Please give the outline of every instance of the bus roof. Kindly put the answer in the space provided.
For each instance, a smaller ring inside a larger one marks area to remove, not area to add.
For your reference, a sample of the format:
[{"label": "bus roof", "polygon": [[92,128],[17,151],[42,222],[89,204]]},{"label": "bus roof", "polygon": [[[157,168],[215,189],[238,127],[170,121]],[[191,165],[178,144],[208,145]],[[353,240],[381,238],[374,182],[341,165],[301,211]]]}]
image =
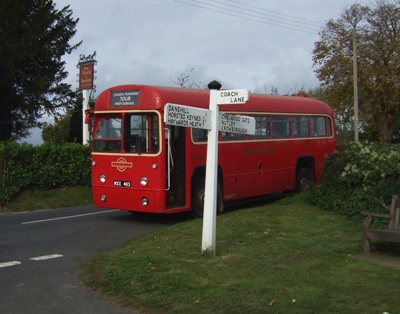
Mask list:
[{"label": "bus roof", "polygon": [[[138,109],[143,110],[152,110],[150,109],[164,110],[165,103],[171,103],[202,108],[209,108],[209,90],[191,89],[172,87],[153,86],[128,84],[129,85],[121,85],[109,88],[102,92],[96,100],[95,111],[103,111],[114,110],[121,111]],[[246,104],[220,105],[220,111],[240,111],[281,113],[305,113],[326,114],[333,115],[333,111],[328,105],[321,101],[313,98],[298,96],[284,96],[260,94],[249,94],[249,100]],[[112,93],[117,91],[139,91],[138,104],[134,106],[110,106]]]}]

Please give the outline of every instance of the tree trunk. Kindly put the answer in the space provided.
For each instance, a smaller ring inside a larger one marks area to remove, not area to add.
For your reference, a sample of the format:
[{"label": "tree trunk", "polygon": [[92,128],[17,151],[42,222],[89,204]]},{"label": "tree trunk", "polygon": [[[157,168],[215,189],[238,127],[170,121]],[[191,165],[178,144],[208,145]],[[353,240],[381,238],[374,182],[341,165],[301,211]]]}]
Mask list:
[{"label": "tree trunk", "polygon": [[12,135],[12,125],[10,119],[6,118],[8,117],[4,115],[0,117],[0,142],[7,141],[11,139]]},{"label": "tree trunk", "polygon": [[387,143],[391,143],[392,142],[393,130],[393,123],[386,118],[383,122],[383,123],[380,127],[381,138],[383,142]]}]

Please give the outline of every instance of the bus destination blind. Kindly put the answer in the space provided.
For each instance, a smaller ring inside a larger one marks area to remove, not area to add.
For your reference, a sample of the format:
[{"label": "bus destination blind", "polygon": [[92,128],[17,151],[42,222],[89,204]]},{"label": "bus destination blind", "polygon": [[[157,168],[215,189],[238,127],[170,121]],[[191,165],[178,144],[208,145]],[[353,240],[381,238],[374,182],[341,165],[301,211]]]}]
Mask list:
[{"label": "bus destination blind", "polygon": [[138,106],[140,93],[140,90],[115,90],[111,92],[110,106]]}]

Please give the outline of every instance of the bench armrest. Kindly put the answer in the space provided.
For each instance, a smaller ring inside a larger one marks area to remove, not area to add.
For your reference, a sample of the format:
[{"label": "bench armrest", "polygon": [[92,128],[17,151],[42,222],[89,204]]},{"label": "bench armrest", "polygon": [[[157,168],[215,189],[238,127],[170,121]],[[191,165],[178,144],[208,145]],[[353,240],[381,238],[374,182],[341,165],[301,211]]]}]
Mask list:
[{"label": "bench armrest", "polygon": [[362,215],[366,217],[365,218],[363,225],[364,230],[368,229],[369,228],[373,218],[385,218],[390,219],[394,218],[393,215],[389,214],[374,213],[368,212],[361,212]]},{"label": "bench armrest", "polygon": [[368,212],[361,212],[362,215],[366,217],[368,216],[372,217],[385,218],[393,218],[393,215],[389,214],[374,213]]}]

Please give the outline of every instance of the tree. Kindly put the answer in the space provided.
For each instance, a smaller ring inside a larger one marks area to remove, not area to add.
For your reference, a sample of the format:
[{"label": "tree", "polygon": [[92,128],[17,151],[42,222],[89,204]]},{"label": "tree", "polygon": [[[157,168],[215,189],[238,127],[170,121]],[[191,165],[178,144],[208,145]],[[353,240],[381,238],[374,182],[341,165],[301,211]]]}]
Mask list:
[{"label": "tree", "polygon": [[[42,133],[42,138],[45,143],[51,142],[61,144],[69,142],[74,143],[82,143],[83,133],[83,121],[82,112],[83,100],[82,93],[78,91],[76,96],[76,100],[72,106],[68,109],[66,114],[59,117],[55,117],[55,121],[54,124],[44,123]],[[95,100],[93,95],[91,92],[89,100],[89,108],[93,109],[95,104]],[[89,113],[88,122],[87,120],[90,134],[93,121]]]},{"label": "tree", "polygon": [[320,40],[316,42],[313,54],[313,61],[316,74],[322,83],[326,101],[333,107],[338,118],[345,124],[350,127],[354,112],[353,107],[353,92],[352,33],[355,28],[357,41],[358,84],[359,104],[359,127],[363,134],[377,134],[379,140],[391,142],[400,118],[400,1],[378,0],[373,6],[366,6],[355,4],[344,10],[337,20],[330,20],[322,30],[320,34]]},{"label": "tree", "polygon": [[44,114],[55,114],[59,109],[68,107],[73,101],[76,94],[71,89],[71,85],[62,82],[69,75],[65,70],[65,62],[61,60],[63,55],[69,54],[79,46],[81,42],[71,46],[69,42],[76,32],[75,28],[79,19],[72,19],[72,11],[67,6],[60,10],[56,10],[52,0],[1,0],[0,5],[0,105],[0,141],[23,138],[29,134],[29,129],[38,125],[37,120]]},{"label": "tree", "polygon": [[66,114],[60,117],[55,117],[54,124],[44,123],[42,133],[42,138],[45,143],[54,143],[61,144],[69,142],[78,143],[82,143],[82,102],[83,104],[81,92],[77,92],[76,100],[72,106],[67,112]]},{"label": "tree", "polygon": [[43,126],[42,135],[43,141],[46,143],[64,144],[69,142],[71,114],[67,114],[59,119],[55,118],[55,122],[53,125],[45,122]]},{"label": "tree", "polygon": [[194,68],[189,68],[191,69],[187,69],[176,78],[175,80],[171,79],[172,82],[177,85],[181,88],[188,88],[193,89],[191,88],[196,88],[200,89],[202,84],[196,80],[196,72]]}]

